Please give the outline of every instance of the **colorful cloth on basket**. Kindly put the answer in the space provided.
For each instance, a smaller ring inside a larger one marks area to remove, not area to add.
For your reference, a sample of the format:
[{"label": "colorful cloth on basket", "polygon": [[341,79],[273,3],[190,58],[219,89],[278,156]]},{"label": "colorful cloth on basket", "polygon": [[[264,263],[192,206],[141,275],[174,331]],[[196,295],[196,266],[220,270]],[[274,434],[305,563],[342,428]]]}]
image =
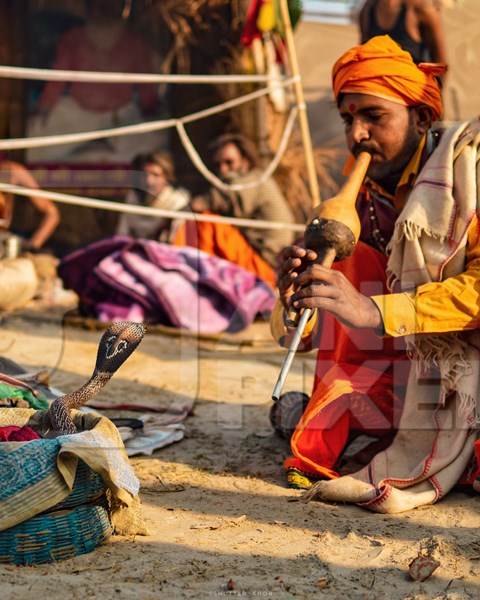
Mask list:
[{"label": "colorful cloth on basket", "polygon": [[9,400],[14,406],[18,401],[22,401],[28,403],[29,407],[40,410],[44,410],[48,408],[48,401],[43,395],[37,392],[33,393],[31,389],[23,384],[22,387],[8,383],[1,382],[2,376],[0,374],[0,400]]},{"label": "colorful cloth on basket", "polygon": [[20,427],[18,426],[9,426],[5,427],[0,427],[0,442],[22,442],[40,439],[40,437],[31,427],[27,426]]},{"label": "colorful cloth on basket", "polygon": [[[72,411],[73,420],[81,433],[50,439],[37,439],[25,444],[5,442],[0,445],[0,531],[10,528],[53,507],[65,499],[72,490],[80,459],[102,477],[112,496],[112,500],[120,507],[134,507],[139,490],[139,482],[129,462],[123,444],[116,428],[108,419]],[[39,428],[45,413],[28,409],[0,408],[0,426],[11,426]]]}]

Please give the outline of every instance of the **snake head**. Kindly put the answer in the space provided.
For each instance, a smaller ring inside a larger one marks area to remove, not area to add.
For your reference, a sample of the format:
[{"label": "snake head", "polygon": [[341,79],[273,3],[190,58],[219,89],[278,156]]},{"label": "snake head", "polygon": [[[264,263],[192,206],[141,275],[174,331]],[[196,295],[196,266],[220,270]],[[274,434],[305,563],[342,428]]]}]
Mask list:
[{"label": "snake head", "polygon": [[145,328],[143,324],[129,321],[116,322],[107,329],[100,340],[97,356],[95,371],[97,373],[101,372],[113,375],[116,371],[134,351],[142,340],[145,333]]}]

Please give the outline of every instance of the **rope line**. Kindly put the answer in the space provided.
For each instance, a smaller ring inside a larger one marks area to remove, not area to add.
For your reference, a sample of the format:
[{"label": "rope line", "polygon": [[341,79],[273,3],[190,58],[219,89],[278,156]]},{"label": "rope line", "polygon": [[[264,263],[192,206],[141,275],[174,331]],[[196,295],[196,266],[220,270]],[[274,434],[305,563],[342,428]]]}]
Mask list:
[{"label": "rope line", "polygon": [[[9,66],[0,66],[0,77],[18,79],[48,81],[82,82],[101,83],[156,83],[197,84],[258,83],[277,81],[279,77],[273,77],[269,75],[248,75],[242,74],[220,75],[193,75],[171,74],[129,73],[50,69],[29,68]],[[282,77],[279,81],[281,82],[287,79]]]},{"label": "rope line", "polygon": [[[266,87],[224,102],[214,106],[177,119],[167,119],[94,131],[36,137],[32,138],[14,138],[7,140],[0,140],[0,150],[6,150],[23,149],[90,141],[107,137],[115,137],[145,133],[176,127],[180,124],[190,123],[224,111],[261,97],[269,93],[270,88]],[[291,85],[297,78],[284,79],[280,84],[284,87]]]},{"label": "rope line", "polygon": [[305,227],[300,224],[230,217],[225,217],[220,215],[196,213],[184,211],[176,211],[144,206],[137,206],[110,201],[51,191],[35,189],[0,182],[0,191],[27,197],[36,197],[45,198],[60,203],[116,212],[174,219],[181,219],[191,221],[221,223],[234,225],[238,227],[245,227],[268,230],[285,230],[303,232]]},{"label": "rope line", "polygon": [[212,185],[225,192],[238,191],[255,188],[263,184],[270,177],[276,169],[287,147],[293,128],[298,111],[296,107],[292,107],[289,115],[276,153],[272,160],[258,179],[244,183],[232,184],[227,184],[218,177],[207,167],[195,148],[182,123],[177,123],[177,129],[182,145],[197,169]]}]

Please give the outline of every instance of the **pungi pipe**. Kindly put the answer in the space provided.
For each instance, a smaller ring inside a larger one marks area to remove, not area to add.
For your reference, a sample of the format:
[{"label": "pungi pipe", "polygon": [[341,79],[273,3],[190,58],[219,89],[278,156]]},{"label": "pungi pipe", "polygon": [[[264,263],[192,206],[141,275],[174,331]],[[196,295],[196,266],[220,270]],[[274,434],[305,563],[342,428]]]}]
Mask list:
[{"label": "pungi pipe", "polygon": [[[337,195],[319,205],[313,212],[313,217],[305,232],[305,246],[318,254],[318,263],[329,268],[335,260],[341,260],[351,255],[359,238],[361,226],[356,209],[356,201],[359,191],[367,172],[371,159],[371,155],[363,151],[358,157],[351,172],[349,177]],[[287,326],[297,328],[293,337],[272,394],[272,400],[278,400],[303,334],[306,325],[312,314],[312,309],[304,309],[300,314],[292,308],[288,312],[286,319]]]}]

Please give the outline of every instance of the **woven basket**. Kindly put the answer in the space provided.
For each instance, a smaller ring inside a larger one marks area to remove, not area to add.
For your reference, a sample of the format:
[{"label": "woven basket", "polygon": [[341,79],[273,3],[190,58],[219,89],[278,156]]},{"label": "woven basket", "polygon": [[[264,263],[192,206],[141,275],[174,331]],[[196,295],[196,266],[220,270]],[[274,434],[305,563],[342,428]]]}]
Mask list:
[{"label": "woven basket", "polygon": [[[34,440],[26,443],[0,443],[0,504],[2,512],[10,517],[9,524],[0,528],[2,530],[12,527],[35,515],[94,502],[105,493],[106,487],[102,479],[83,461],[79,460],[71,493],[65,498],[65,486],[57,467],[57,459],[60,447],[59,438]],[[35,489],[34,496],[29,495],[31,488]]]},{"label": "woven basket", "polygon": [[70,558],[93,551],[97,547],[111,535],[111,528],[107,512],[101,505],[83,505],[70,510],[64,510],[37,516],[0,533],[0,563],[6,563],[18,565],[32,565],[46,563]]},{"label": "woven basket", "polygon": [[83,461],[79,460],[75,478],[72,491],[66,499],[52,508],[49,512],[78,506],[95,502],[106,493],[106,487],[101,477],[96,473]]},{"label": "woven basket", "polygon": [[[87,444],[64,437],[35,439],[25,443],[5,442],[0,444],[0,562],[19,565],[33,565],[62,560],[93,551],[111,535],[110,519],[121,509],[107,507],[106,489],[110,480],[117,486],[112,492],[112,499],[127,506],[138,482],[126,458],[122,455],[121,440],[115,428],[107,420],[85,414],[75,416],[75,423],[80,432],[94,430],[104,445]],[[40,411],[11,408],[0,410],[0,422],[1,426],[28,424],[34,428],[40,425],[45,413]],[[103,478],[97,475],[97,471],[108,474]],[[128,523],[127,528],[130,533],[135,528]],[[90,466],[90,460],[95,470]]]}]

